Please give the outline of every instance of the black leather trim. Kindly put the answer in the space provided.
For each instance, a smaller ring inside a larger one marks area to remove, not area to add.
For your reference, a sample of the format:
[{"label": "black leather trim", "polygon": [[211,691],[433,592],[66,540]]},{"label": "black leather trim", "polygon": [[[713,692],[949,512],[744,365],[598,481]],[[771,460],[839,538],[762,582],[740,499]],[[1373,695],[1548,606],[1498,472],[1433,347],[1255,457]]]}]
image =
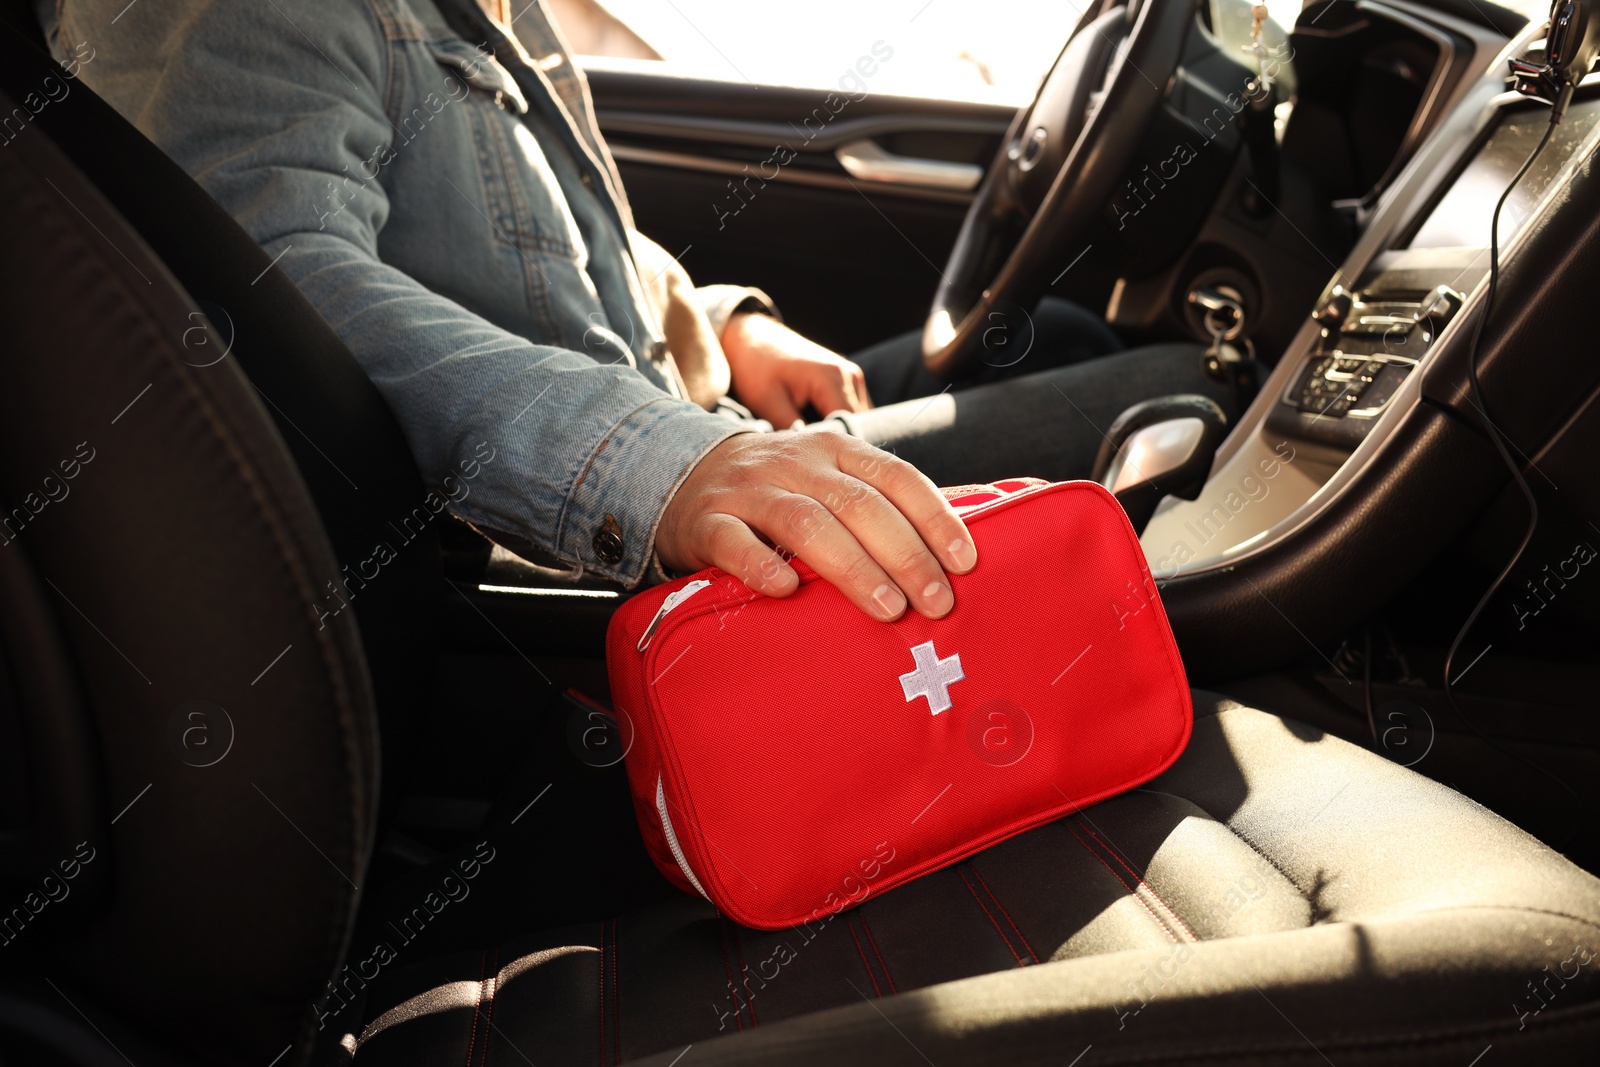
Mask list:
[{"label": "black leather trim", "polygon": [[[1492,317],[1484,329],[1479,380],[1489,415],[1526,455],[1534,455],[1584,400],[1600,388],[1600,365],[1584,335],[1593,299],[1593,280],[1600,271],[1600,176],[1589,166],[1575,173],[1545,221],[1532,230],[1509,260],[1502,249],[1502,269]],[[1467,373],[1468,339],[1483,305],[1477,304],[1470,320],[1463,321],[1453,335],[1459,340],[1424,369],[1423,394],[1432,401],[1459,413],[1470,426],[1482,433],[1483,418],[1471,400]]]}]

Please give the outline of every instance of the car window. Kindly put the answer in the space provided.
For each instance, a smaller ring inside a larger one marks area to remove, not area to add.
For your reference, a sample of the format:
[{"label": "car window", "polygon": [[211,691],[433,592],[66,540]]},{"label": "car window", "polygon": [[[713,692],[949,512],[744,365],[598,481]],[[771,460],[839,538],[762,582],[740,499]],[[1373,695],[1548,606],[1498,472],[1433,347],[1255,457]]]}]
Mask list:
[{"label": "car window", "polygon": [[578,56],[607,57],[607,65],[631,61],[666,65],[685,74],[736,81],[833,89],[845,81],[851,90],[1020,106],[1029,102],[1085,7],[1074,0],[808,0],[804,3],[740,0],[547,0]]},{"label": "car window", "polygon": [[[1084,10],[1084,0],[809,0],[805,3],[740,0],[546,0],[580,58],[612,66],[642,63],[697,77],[832,89],[845,80],[851,90],[1020,106],[1028,103]],[[1280,99],[1291,100],[1296,84],[1287,37],[1302,9],[1304,0],[1263,0],[1268,14],[1261,31],[1261,46],[1271,51]],[[1243,63],[1254,68],[1253,0],[1208,0],[1213,30],[1226,46],[1238,49]],[[1547,0],[1499,0],[1499,5],[1541,19],[1548,10]]]}]

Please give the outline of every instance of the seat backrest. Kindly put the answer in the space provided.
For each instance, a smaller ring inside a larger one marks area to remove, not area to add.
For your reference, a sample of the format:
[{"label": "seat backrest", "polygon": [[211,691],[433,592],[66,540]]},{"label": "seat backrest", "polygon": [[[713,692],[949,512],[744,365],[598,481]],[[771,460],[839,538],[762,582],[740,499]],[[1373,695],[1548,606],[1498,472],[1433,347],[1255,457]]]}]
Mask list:
[{"label": "seat backrest", "polygon": [[[429,695],[436,652],[439,596],[444,592],[437,533],[432,525],[404,522],[415,514],[431,515],[424,503],[427,494],[406,440],[386,403],[352,355],[303,295],[241,227],[175,163],[83,83],[69,78],[40,47],[28,0],[0,0],[0,86],[16,103],[6,113],[30,98],[43,105],[0,129],[0,142],[26,128],[42,131],[146,242],[197,304],[183,339],[189,364],[200,368],[215,360],[237,363],[277,426],[319,512],[339,566],[315,579],[326,610],[354,611],[371,668],[382,733],[386,800],[396,796]],[[379,545],[389,546],[378,580],[345,580],[370,565]]]},{"label": "seat backrest", "polygon": [[[6,903],[25,902],[0,918],[8,953],[38,959],[48,973],[153,1029],[174,1035],[213,1062],[268,1063],[288,1046],[309,1047],[316,1003],[338,967],[373,839],[377,760],[372,694],[354,618],[319,614],[318,586],[337,566],[308,491],[259,397],[232,359],[195,366],[196,307],[141,238],[38,129],[27,129],[0,147],[0,335],[4,340],[0,417],[0,638],[6,672],[0,710],[25,760],[23,788],[9,794]],[[15,104],[0,92],[0,114]]]},{"label": "seat backrest", "polygon": [[[443,586],[434,531],[402,541],[392,528],[422,504],[426,493],[397,423],[348,350],[256,244],[169,159],[0,16],[0,894],[0,979],[25,959],[63,985],[216,1063],[300,1063],[316,1039],[316,1007],[339,969],[376,830],[379,713],[387,767],[431,690],[436,598]],[[344,612],[331,592],[382,543],[394,553]]]}]

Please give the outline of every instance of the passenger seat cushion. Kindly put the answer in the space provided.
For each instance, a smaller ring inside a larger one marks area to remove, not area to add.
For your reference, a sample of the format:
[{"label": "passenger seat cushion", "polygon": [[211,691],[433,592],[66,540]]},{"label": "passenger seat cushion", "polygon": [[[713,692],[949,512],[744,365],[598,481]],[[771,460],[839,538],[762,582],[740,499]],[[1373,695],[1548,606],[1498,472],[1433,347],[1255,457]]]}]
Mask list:
[{"label": "passenger seat cushion", "polygon": [[[1358,1049],[1410,1063],[1469,1044],[1524,1042],[1558,1033],[1590,1032],[1596,966],[1576,966],[1583,951],[1600,951],[1600,883],[1491,813],[1427,778],[1308,727],[1204,693],[1197,694],[1194,739],[1178,764],[1148,786],[1032,831],[825,921],[773,934],[740,928],[688,896],[603,923],[560,929],[377,978],[356,1060],[362,1064],[408,1064],[490,1048],[510,1061],[615,1063],[658,1052],[660,1064],[694,1043],[696,1060],[860,1063],[921,1062],[911,1046],[935,1062],[1067,1061],[1091,1043],[1109,1061],[1216,1054],[1321,1059],[1310,1045]],[[1567,977],[1551,1007],[1528,1023],[1510,1011],[1512,1002],[1535,1005],[1525,985],[1564,966]]]}]

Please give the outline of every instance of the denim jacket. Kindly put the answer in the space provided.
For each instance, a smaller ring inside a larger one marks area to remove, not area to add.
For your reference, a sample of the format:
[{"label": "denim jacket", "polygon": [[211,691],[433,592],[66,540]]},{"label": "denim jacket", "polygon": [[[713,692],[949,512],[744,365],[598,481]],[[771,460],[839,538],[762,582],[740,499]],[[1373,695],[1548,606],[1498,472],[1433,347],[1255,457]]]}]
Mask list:
[{"label": "denim jacket", "polygon": [[[349,346],[396,413],[426,480],[435,486],[486,443],[498,454],[452,511],[514,549],[631,585],[652,573],[655,525],[688,470],[725,437],[752,427],[693,402],[664,341],[661,272],[680,269],[660,249],[648,277],[635,259],[637,236],[614,163],[600,138],[586,84],[541,5],[522,11],[512,39],[470,0],[179,0],[127,5],[125,0],[38,0],[41,18],[58,60],[86,42],[95,54],[79,75],[199,181],[275,259]],[[712,347],[729,310],[748,293],[729,286],[702,289]]]}]

